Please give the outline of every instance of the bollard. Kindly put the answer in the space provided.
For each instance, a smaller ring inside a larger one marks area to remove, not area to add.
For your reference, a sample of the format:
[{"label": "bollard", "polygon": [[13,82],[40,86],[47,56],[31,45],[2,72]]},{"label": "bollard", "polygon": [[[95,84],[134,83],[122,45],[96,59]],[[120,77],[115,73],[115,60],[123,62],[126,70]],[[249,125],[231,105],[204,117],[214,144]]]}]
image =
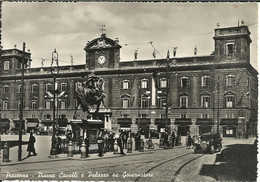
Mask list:
[{"label": "bollard", "polygon": [[114,150],[113,154],[118,154],[118,148],[117,139],[115,138],[114,146]]},{"label": "bollard", "polygon": [[68,153],[68,144],[69,142],[67,138],[65,140],[65,144],[64,153]]},{"label": "bollard", "polygon": [[172,149],[173,148],[172,139],[170,136],[169,143],[169,148]]},{"label": "bollard", "polygon": [[10,162],[9,157],[9,149],[8,144],[9,143],[5,142],[3,148],[3,162]]},{"label": "bollard", "polygon": [[144,140],[142,138],[140,141],[140,145],[139,152],[144,152]]},{"label": "bollard", "polygon": [[61,139],[61,153],[65,153],[65,139]]},{"label": "bollard", "polygon": [[67,156],[69,157],[73,157],[73,146],[72,141],[69,141],[68,146],[68,152]]},{"label": "bollard", "polygon": [[162,137],[161,137],[159,141],[159,148],[163,148],[164,146],[164,141]]},{"label": "bollard", "polygon": [[132,153],[132,139],[133,138],[129,137],[127,143],[127,153]]},{"label": "bollard", "polygon": [[81,153],[81,158],[86,158],[86,146],[84,141],[83,141],[80,149]]}]

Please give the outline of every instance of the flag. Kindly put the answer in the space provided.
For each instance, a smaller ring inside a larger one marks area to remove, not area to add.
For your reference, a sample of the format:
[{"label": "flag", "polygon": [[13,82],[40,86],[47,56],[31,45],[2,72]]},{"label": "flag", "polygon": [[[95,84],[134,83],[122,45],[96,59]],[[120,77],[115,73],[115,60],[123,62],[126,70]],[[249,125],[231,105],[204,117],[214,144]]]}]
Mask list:
[{"label": "flag", "polygon": [[154,49],[152,54],[155,59],[156,57],[156,51]]}]

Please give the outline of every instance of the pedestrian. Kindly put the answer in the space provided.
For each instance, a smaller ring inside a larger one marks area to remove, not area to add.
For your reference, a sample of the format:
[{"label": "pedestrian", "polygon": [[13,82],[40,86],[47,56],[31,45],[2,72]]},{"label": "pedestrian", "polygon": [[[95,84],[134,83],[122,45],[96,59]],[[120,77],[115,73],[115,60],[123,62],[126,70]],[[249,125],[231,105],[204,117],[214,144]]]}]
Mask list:
[{"label": "pedestrian", "polygon": [[86,157],[89,157],[89,139],[86,135],[85,141],[86,149]]},{"label": "pedestrian", "polygon": [[171,135],[172,139],[172,145],[174,148],[175,144],[175,134],[176,133],[172,132],[172,137]]},{"label": "pedestrian", "polygon": [[127,132],[123,132],[123,148],[126,149],[127,147],[127,142],[128,136]]},{"label": "pedestrian", "polygon": [[58,134],[57,137],[57,154],[61,154],[61,138]]},{"label": "pedestrian", "polygon": [[192,139],[190,134],[191,133],[187,132],[187,148],[191,149],[190,148],[192,143]]},{"label": "pedestrian", "polygon": [[141,136],[139,132],[137,134],[137,149],[139,152],[140,146]]},{"label": "pedestrian", "polygon": [[104,141],[102,132],[100,132],[98,139],[98,154],[99,152],[98,156],[101,157],[103,156],[103,152],[104,148],[103,150],[104,146]]},{"label": "pedestrian", "polygon": [[164,141],[165,149],[168,149],[169,145],[168,144],[168,136],[167,132],[165,132],[164,137]]},{"label": "pedestrian", "polygon": [[119,137],[117,139],[118,146],[120,150],[120,154],[125,155],[126,155],[123,150],[122,141],[122,134],[119,134]]},{"label": "pedestrian", "polygon": [[29,157],[31,155],[31,151],[32,152],[34,156],[38,156],[37,155],[35,151],[34,143],[36,142],[35,137],[34,137],[32,132],[31,131],[29,140],[27,150],[29,152],[27,157]]}]

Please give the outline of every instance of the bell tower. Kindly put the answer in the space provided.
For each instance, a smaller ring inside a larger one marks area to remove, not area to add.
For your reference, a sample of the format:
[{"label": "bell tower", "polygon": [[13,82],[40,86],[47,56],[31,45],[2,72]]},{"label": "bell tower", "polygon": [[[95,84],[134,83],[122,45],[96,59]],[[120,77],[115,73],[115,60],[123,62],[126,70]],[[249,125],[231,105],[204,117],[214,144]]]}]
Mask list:
[{"label": "bell tower", "polygon": [[84,49],[86,52],[86,69],[93,70],[98,69],[117,68],[119,64],[120,58],[120,50],[121,46],[119,44],[119,40],[117,39],[113,40],[107,37],[105,33],[105,25],[102,25],[101,29],[100,29],[102,32],[101,37],[95,39],[87,43]]},{"label": "bell tower", "polygon": [[242,20],[242,25],[240,26],[224,28],[216,28],[215,31],[215,35],[213,38],[215,41],[215,60],[218,61],[222,61],[243,62],[250,62],[250,44],[252,41],[250,37],[250,32],[247,26],[243,25],[244,22]]}]

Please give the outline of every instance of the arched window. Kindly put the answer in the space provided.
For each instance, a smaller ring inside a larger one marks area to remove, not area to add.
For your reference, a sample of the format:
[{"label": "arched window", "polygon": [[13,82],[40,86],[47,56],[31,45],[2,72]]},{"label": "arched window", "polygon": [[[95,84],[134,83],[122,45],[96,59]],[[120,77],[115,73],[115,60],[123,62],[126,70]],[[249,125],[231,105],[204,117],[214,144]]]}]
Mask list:
[{"label": "arched window", "polygon": [[130,96],[128,95],[124,95],[121,97],[122,103],[122,108],[129,108],[130,106]]},{"label": "arched window", "polygon": [[46,92],[50,92],[52,89],[52,84],[48,83],[45,85],[45,90]]},{"label": "arched window", "polygon": [[206,94],[202,94],[204,95],[201,95],[201,107],[206,108],[211,107],[211,100],[210,95]]},{"label": "arched window", "polygon": [[4,70],[9,70],[10,68],[10,62],[9,61],[5,61],[4,64]]},{"label": "arched window", "polygon": [[66,91],[66,88],[67,84],[65,83],[61,83],[60,86],[60,90],[62,91]]},{"label": "arched window", "polygon": [[166,88],[167,86],[167,79],[165,78],[160,78],[159,81],[159,88]]},{"label": "arched window", "polygon": [[231,108],[235,106],[235,96],[233,95],[225,95],[225,105],[226,107]]},{"label": "arched window", "polygon": [[38,91],[38,85],[37,84],[33,84],[32,86],[31,84],[30,91],[30,92],[34,93]]},{"label": "arched window", "polygon": [[23,86],[19,85],[17,87],[17,93],[21,93],[22,89],[22,87]]},{"label": "arched window", "polygon": [[210,86],[211,82],[211,80],[210,76],[202,76],[201,79],[201,86],[204,87]]},{"label": "arched window", "polygon": [[147,96],[149,95],[143,94],[140,99],[141,108],[145,108],[149,107],[149,98],[151,97]]},{"label": "arched window", "polygon": [[188,106],[188,102],[189,104],[188,99],[189,99],[188,94],[184,93],[182,94],[180,94],[179,97],[179,103],[181,108],[187,108]]},{"label": "arched window", "polygon": [[37,109],[37,105],[38,101],[36,100],[32,100],[31,103],[31,108],[32,110],[36,110]]},{"label": "arched window", "polygon": [[145,89],[148,88],[148,79],[142,79],[140,83],[141,88]]}]

